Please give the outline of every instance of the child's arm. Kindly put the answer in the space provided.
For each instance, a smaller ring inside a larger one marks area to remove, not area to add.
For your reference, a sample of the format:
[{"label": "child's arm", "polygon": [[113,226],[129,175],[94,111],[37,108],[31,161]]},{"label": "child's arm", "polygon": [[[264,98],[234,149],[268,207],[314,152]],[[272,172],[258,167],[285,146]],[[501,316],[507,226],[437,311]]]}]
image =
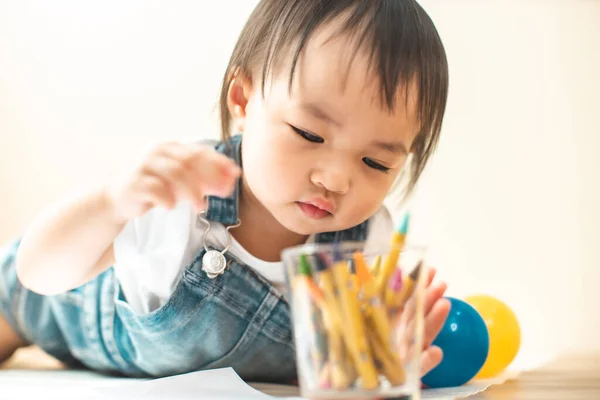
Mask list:
[{"label": "child's arm", "polygon": [[112,242],[123,228],[127,221],[117,215],[106,189],[97,189],[84,193],[79,193],[46,210],[35,219],[23,236],[17,255],[17,273],[22,284],[29,289],[44,295],[52,295],[72,289],[88,281],[114,263],[114,256],[112,250]]},{"label": "child's arm", "polygon": [[240,171],[233,161],[207,146],[167,144],[159,147],[147,156],[133,172],[123,176],[123,180],[112,185],[76,194],[41,213],[32,223],[22,238],[17,257],[17,273],[22,284],[30,290],[46,295],[58,294],[75,288],[87,282],[111,266],[115,262],[112,244],[129,220],[141,216],[154,207],[161,206],[171,209],[181,200],[188,200],[198,208],[204,208],[205,195],[228,195],[233,189]]}]

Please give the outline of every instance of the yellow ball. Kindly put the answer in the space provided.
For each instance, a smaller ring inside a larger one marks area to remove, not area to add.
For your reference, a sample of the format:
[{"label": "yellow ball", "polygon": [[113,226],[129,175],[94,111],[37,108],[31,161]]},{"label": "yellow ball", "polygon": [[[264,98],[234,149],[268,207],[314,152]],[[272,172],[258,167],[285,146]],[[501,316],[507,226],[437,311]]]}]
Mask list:
[{"label": "yellow ball", "polygon": [[490,343],[488,355],[485,363],[474,379],[485,379],[497,376],[509,366],[516,356],[519,350],[521,342],[521,336],[520,327],[516,316],[512,310],[503,302],[491,296],[485,295],[473,295],[465,298],[465,301],[476,309],[484,320],[488,330]]}]

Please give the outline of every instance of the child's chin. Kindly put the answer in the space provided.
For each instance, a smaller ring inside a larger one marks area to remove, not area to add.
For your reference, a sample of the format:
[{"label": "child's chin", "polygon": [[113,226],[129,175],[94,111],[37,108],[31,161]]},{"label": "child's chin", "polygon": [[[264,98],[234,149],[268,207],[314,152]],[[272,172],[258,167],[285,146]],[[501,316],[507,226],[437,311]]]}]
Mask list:
[{"label": "child's chin", "polygon": [[327,217],[319,220],[312,219],[303,215],[285,215],[277,220],[287,229],[299,235],[305,235],[307,236],[315,234],[335,230],[331,223],[331,217]]}]

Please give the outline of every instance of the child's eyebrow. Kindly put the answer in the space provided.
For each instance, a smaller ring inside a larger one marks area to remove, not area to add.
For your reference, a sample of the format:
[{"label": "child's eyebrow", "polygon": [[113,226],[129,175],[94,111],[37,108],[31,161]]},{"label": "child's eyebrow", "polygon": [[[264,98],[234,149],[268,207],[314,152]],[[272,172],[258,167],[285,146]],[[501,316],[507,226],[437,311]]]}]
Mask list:
[{"label": "child's eyebrow", "polygon": [[392,153],[397,154],[407,155],[409,153],[408,152],[403,142],[392,142],[374,141],[373,144],[376,147]]},{"label": "child's eyebrow", "polygon": [[321,107],[317,104],[310,102],[301,102],[300,107],[305,111],[311,114],[316,118],[332,124],[338,126],[342,125],[336,120],[332,117]]}]

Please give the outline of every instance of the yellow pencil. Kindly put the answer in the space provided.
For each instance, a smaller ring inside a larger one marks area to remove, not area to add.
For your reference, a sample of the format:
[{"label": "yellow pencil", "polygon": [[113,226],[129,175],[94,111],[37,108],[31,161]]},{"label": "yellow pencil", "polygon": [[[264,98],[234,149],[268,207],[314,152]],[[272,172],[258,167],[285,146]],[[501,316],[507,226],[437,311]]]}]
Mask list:
[{"label": "yellow pencil", "polygon": [[316,266],[320,287],[308,286],[311,291],[318,299],[321,308],[325,310],[324,316],[328,339],[329,376],[333,387],[338,390],[345,390],[352,382],[346,371],[343,364],[345,360],[343,356],[344,352],[344,337],[342,327],[343,319],[340,307],[338,303],[337,292],[332,274],[327,261],[324,255],[317,255],[316,260]]},{"label": "yellow pencil", "polygon": [[399,307],[399,298],[398,294],[401,292],[403,282],[402,271],[399,267],[393,273],[390,279],[387,287],[385,293],[385,302],[387,307],[391,308],[395,308]]},{"label": "yellow pencil", "polygon": [[373,323],[376,333],[383,344],[391,350],[390,335],[391,337],[391,327],[387,315],[387,311],[376,291],[372,277],[369,271],[363,256],[361,252],[354,252],[353,258],[361,288],[364,298],[367,304],[368,314]]},{"label": "yellow pencil", "polygon": [[371,267],[371,275],[374,277],[378,276],[379,272],[380,274],[381,264],[381,256],[379,255],[377,255]]},{"label": "yellow pencil", "polygon": [[338,287],[344,317],[347,322],[347,328],[344,335],[349,339],[347,343],[356,364],[356,369],[359,374],[363,388],[369,390],[377,388],[379,384],[378,374],[375,368],[366,337],[365,325],[360,310],[358,295],[348,270],[348,263],[342,261],[334,264],[332,270],[334,278]]},{"label": "yellow pencil", "polygon": [[409,225],[409,214],[405,214],[399,227],[393,234],[391,244],[391,249],[381,268],[381,270],[377,277],[377,291],[380,296],[384,296],[388,281],[397,264],[400,253],[404,245]]},{"label": "yellow pencil", "polygon": [[347,346],[344,346],[343,357],[344,362],[343,366],[346,376],[351,382],[355,382],[358,377],[358,372],[355,367],[356,363],[350,350]]},{"label": "yellow pencil", "polygon": [[327,311],[335,325],[341,328],[343,323],[342,312],[338,297],[338,291],[335,284],[333,276],[326,259],[324,259],[325,255],[320,255],[316,257],[316,267],[317,271],[316,274],[318,277],[320,290],[318,291],[322,293],[324,303],[326,304]]},{"label": "yellow pencil", "polygon": [[394,295],[393,304],[396,308],[402,308],[404,305],[412,295],[414,291],[416,284],[418,278],[419,278],[422,267],[422,260],[417,265],[409,275],[403,281],[401,289],[398,293]]},{"label": "yellow pencil", "polygon": [[331,386],[337,390],[343,390],[349,387],[354,379],[347,372],[345,364],[347,362],[344,356],[344,346],[342,334],[340,327],[341,321],[334,319],[336,314],[331,312],[329,307],[324,298],[324,295],[316,285],[309,285],[309,289],[312,295],[321,309],[323,314],[323,318],[327,335],[327,354],[328,362],[322,367],[328,371],[321,371],[322,377],[326,376]]},{"label": "yellow pencil", "polygon": [[329,305],[325,300],[324,292],[312,281],[309,281],[307,286],[312,298],[320,309],[322,314],[329,345],[328,348],[328,358],[330,358],[335,367],[329,366],[329,368],[337,368],[343,361],[342,355],[343,345],[343,338],[341,337],[342,327],[342,322],[336,312],[331,310]]},{"label": "yellow pencil", "polygon": [[404,369],[401,363],[399,356],[393,351],[386,350],[384,345],[379,340],[373,328],[373,324],[369,323],[368,328],[370,341],[369,342],[373,351],[374,357],[381,369],[381,373],[385,376],[392,385],[395,386],[404,384],[406,378]]},{"label": "yellow pencil", "polygon": [[353,379],[347,372],[347,368],[345,364],[347,361],[344,355],[345,354],[342,335],[340,331],[336,329],[331,329],[329,335],[329,366],[330,368],[329,373],[331,380],[332,387],[337,390],[343,390],[348,388],[352,383]]}]

